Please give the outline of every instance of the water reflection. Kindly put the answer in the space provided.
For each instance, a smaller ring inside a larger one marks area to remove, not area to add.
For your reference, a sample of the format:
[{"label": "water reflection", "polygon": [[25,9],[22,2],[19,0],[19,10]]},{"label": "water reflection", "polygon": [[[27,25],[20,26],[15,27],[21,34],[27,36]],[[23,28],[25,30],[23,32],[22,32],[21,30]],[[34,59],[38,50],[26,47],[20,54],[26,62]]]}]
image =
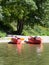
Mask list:
[{"label": "water reflection", "polygon": [[[43,44],[40,44],[40,45],[34,45],[34,44],[26,44],[26,43],[25,44],[10,44],[8,45],[9,48],[13,47],[13,48],[15,47],[16,48],[16,51],[18,54],[22,54],[22,51],[23,53],[26,53],[25,50],[28,50],[31,53],[32,51],[33,53],[36,52],[37,53],[37,55],[41,55],[42,52],[43,52]],[[34,52],[33,52],[34,51]]]},{"label": "water reflection", "polygon": [[41,55],[41,54],[43,51],[43,44],[38,45],[30,44],[29,45],[31,50],[33,48],[31,47],[36,47],[36,51],[37,55]]},{"label": "water reflection", "polygon": [[[0,57],[3,57],[1,58],[0,58],[0,62],[1,60],[0,64],[4,63],[4,65],[49,65],[49,44],[44,44],[40,46],[38,45],[26,44],[22,44],[22,46],[20,45],[17,46],[16,44],[9,44],[5,43],[7,44],[0,44]],[[19,52],[18,53],[18,47],[21,46],[21,48],[19,48],[19,50],[22,50]],[[37,48],[38,49],[40,52],[37,52]],[[8,44],[8,49],[7,47]],[[43,48],[44,45],[44,50]],[[42,53],[41,51],[42,48]],[[40,49],[41,50],[39,50],[39,49]],[[40,56],[40,54],[41,54],[41,55]],[[3,62],[4,61],[6,62]]]},{"label": "water reflection", "polygon": [[16,44],[16,49],[17,47],[18,54],[21,54],[22,50],[23,46],[22,48],[23,44]]}]

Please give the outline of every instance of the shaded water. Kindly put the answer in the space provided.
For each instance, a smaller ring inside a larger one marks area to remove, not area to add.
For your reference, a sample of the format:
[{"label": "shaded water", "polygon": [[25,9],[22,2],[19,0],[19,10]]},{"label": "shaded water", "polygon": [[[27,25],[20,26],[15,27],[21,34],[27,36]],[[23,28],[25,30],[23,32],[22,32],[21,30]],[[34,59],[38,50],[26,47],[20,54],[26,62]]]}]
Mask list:
[{"label": "shaded water", "polygon": [[[41,52],[37,52],[37,48],[40,46],[36,45],[25,44],[21,45],[23,44],[19,45],[13,44],[15,45],[6,43],[1,43],[0,46],[0,65],[49,65],[49,44],[43,44],[43,51]],[[39,54],[40,54],[40,55],[39,56]]]}]

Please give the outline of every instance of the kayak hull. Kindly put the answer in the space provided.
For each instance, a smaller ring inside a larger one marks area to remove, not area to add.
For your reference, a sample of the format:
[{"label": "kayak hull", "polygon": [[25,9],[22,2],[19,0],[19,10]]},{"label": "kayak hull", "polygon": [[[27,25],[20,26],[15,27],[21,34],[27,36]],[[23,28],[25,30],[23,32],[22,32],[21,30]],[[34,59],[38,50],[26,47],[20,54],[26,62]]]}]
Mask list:
[{"label": "kayak hull", "polygon": [[21,40],[20,39],[12,38],[12,43],[15,44],[20,44],[21,42]]},{"label": "kayak hull", "polygon": [[41,38],[34,39],[36,38],[32,37],[27,39],[29,40],[24,42],[27,42],[25,43],[32,44],[41,44]]}]

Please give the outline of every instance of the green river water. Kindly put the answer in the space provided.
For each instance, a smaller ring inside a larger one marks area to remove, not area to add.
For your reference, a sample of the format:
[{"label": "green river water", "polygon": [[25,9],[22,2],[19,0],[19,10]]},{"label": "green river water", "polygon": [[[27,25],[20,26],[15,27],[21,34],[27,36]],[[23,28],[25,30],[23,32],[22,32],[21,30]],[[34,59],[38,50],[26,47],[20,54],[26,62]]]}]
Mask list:
[{"label": "green river water", "polygon": [[[49,65],[49,44],[43,44],[43,51],[39,53],[37,51],[38,45],[32,45],[26,44],[20,45],[12,44],[4,43],[0,43],[0,65]],[[18,49],[18,47],[19,47],[19,48]]]}]

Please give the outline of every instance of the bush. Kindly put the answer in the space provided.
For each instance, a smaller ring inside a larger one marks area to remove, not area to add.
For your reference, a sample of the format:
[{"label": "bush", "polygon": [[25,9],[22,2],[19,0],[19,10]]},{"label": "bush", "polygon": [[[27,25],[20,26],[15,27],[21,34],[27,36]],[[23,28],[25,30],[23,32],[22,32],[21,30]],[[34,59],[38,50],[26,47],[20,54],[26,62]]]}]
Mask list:
[{"label": "bush", "polygon": [[7,34],[1,31],[0,32],[0,37],[5,37],[6,35]]}]

